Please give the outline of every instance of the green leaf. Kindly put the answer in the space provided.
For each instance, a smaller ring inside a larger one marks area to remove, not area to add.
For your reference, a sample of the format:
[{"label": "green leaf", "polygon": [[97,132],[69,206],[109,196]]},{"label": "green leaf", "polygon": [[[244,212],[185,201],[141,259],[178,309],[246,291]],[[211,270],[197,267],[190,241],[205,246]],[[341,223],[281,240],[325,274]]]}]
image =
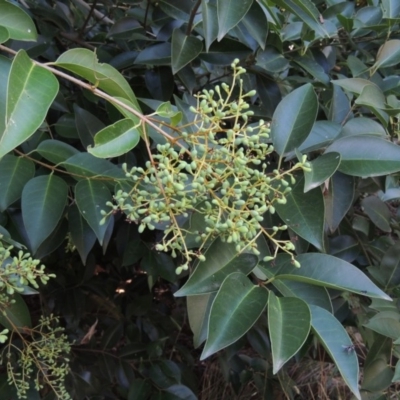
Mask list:
[{"label": "green leaf", "polygon": [[17,54],[13,60],[8,81],[7,92],[7,99],[5,115],[1,115],[0,130],[0,159],[6,154],[25,141],[34,134],[43,122],[48,110],[58,91],[58,82],[52,73],[43,68],[36,65],[27,55],[22,49]]},{"label": "green leaf", "polygon": [[100,244],[102,245],[107,229],[108,223],[101,225],[100,222],[103,218],[101,214],[101,210],[105,210],[107,208],[106,203],[112,201],[112,196],[106,185],[99,181],[86,179],[78,182],[75,189],[75,195],[76,203],[81,214],[95,233]]},{"label": "green leaf", "polygon": [[373,74],[377,69],[389,67],[397,65],[400,55],[400,39],[394,39],[386,42],[381,46],[378,52],[375,64],[371,68]]},{"label": "green leaf", "polygon": [[347,79],[332,80],[332,84],[338,85],[347,91],[351,93],[354,93],[360,95],[362,91],[366,86],[371,85],[376,85],[370,81],[360,78],[345,78]]},{"label": "green leaf", "polygon": [[321,156],[311,162],[311,171],[305,171],[304,174],[305,181],[304,186],[304,191],[305,193],[319,186],[332,176],[336,171],[339,166],[340,162],[340,154],[332,152],[333,153],[328,153]]},{"label": "green leaf", "polygon": [[59,57],[55,63],[55,65],[70,71],[84,78],[110,95],[125,98],[133,103],[137,111],[141,112],[139,105],[133,92],[129,84],[125,79],[115,68],[108,64],[98,63],[96,54],[88,49],[77,48],[66,51]]},{"label": "green leaf", "polygon": [[257,61],[256,65],[260,67],[264,70],[268,72],[273,74],[278,73],[284,71],[288,69],[290,65],[289,61],[274,47],[268,45],[264,50],[257,52]]},{"label": "green leaf", "polygon": [[64,180],[59,177],[52,174],[39,176],[32,179],[26,184],[22,192],[21,206],[24,225],[29,238],[31,250],[34,254],[40,245],[55,229],[63,214],[67,200],[68,192],[68,187]]},{"label": "green leaf", "polygon": [[[2,26],[0,26],[0,43],[3,43],[9,40],[10,38],[9,31],[5,28]],[[1,10],[1,5],[0,8]]]},{"label": "green leaf", "polygon": [[335,363],[338,369],[346,383],[358,400],[362,400],[358,387],[359,373],[358,360],[355,352],[346,350],[343,346],[351,346],[352,343],[346,331],[339,321],[329,312],[317,306],[310,306],[312,318],[312,329],[319,339],[321,343],[332,359]]},{"label": "green leaf", "polygon": [[325,217],[326,222],[331,232],[335,231],[344,217],[347,213],[352,205],[355,194],[355,178],[351,176],[336,172],[330,179],[328,190],[324,193]]},{"label": "green leaf", "polygon": [[270,335],[273,364],[273,373],[276,374],[288,360],[296,354],[305,342],[309,334],[311,323],[311,316],[309,308],[305,302],[297,298],[282,298],[276,297],[274,293],[270,291],[268,302],[268,323]]},{"label": "green leaf", "polygon": [[206,51],[208,52],[211,45],[214,42],[218,35],[218,22],[217,9],[215,5],[210,2],[206,1],[201,1],[202,11],[202,25],[203,27]]},{"label": "green leaf", "polygon": [[29,15],[19,7],[9,2],[4,0],[0,0],[0,26],[6,28],[9,34],[10,38],[15,40],[30,41],[37,41],[37,33],[35,24]]},{"label": "green leaf", "polygon": [[209,63],[217,65],[230,65],[235,58],[243,59],[252,54],[252,50],[239,41],[228,38],[224,38],[221,42],[215,42],[211,45],[209,50],[206,52],[202,52],[199,57],[202,60]]},{"label": "green leaf", "polygon": [[197,263],[198,265],[183,287],[173,295],[177,297],[195,295],[213,292],[218,290],[221,284],[228,275],[235,272],[240,272],[246,275],[250,273],[258,263],[258,257],[253,254],[237,254],[234,244],[223,243],[220,239],[216,239],[204,254],[206,261]]},{"label": "green leaf", "polygon": [[188,387],[182,384],[174,384],[176,385],[172,385],[166,389],[166,392],[172,394],[174,399],[179,400],[197,400],[198,398]]},{"label": "green leaf", "polygon": [[84,147],[86,148],[89,146],[94,144],[94,135],[105,127],[104,123],[95,116],[86,110],[80,107],[76,104],[73,105],[75,115],[75,119],[76,129],[78,131],[79,137]]},{"label": "green leaf", "polygon": [[193,60],[201,53],[203,46],[202,42],[194,36],[189,36],[184,33],[178,28],[173,31],[172,37],[172,48],[171,52],[172,60],[172,71],[174,75],[185,66]]},{"label": "green leaf", "polygon": [[211,306],[215,298],[216,293],[208,293],[203,295],[191,296],[187,296],[187,309],[189,324],[191,329],[193,333],[193,344],[195,348],[198,348],[207,338],[209,318]]},{"label": "green leaf", "polygon": [[355,136],[341,138],[332,143],[327,149],[325,153],[336,152],[341,155],[341,162],[338,170],[349,175],[363,177],[363,178],[377,176],[386,175],[400,170],[400,147],[384,139],[368,135],[359,135]]},{"label": "green leaf", "polygon": [[76,205],[71,205],[68,210],[68,216],[69,230],[72,242],[78,251],[81,258],[83,264],[87,263],[86,262],[87,256],[90,251],[93,247],[95,243],[96,239],[96,235],[87,223],[85,219],[81,215]]},{"label": "green leaf", "polygon": [[88,147],[88,152],[98,158],[108,158],[117,157],[126,153],[133,149],[138,143],[140,139],[140,134],[137,128],[131,119],[123,119],[105,128],[96,134],[94,138],[94,147]]},{"label": "green leaf", "polygon": [[274,113],[271,125],[271,136],[275,151],[281,156],[286,153],[293,150],[301,145],[310,133],[316,118],[318,107],[318,102],[315,93],[311,84],[306,84],[293,91],[280,102]]},{"label": "green leaf", "polygon": [[34,176],[35,168],[34,163],[26,158],[13,156],[14,155],[6,155],[0,161],[0,211],[2,212],[8,208],[13,203],[21,197],[22,191],[27,182]]},{"label": "green leaf", "polygon": [[241,0],[240,2],[236,2],[233,0],[217,0],[218,29],[218,41],[221,41],[224,36],[241,21],[249,10],[254,0]]},{"label": "green leaf", "polygon": [[141,51],[135,60],[133,64],[157,65],[171,65],[171,43],[167,42],[168,43],[162,43],[155,45],[147,47]]},{"label": "green leaf", "polygon": [[254,1],[251,6],[249,10],[245,16],[242,20],[243,24],[251,35],[257,42],[262,49],[264,49],[267,38],[268,32],[268,21],[266,16],[263,10],[259,4]]},{"label": "green leaf", "polygon": [[149,381],[141,379],[136,379],[134,380],[133,380],[129,388],[129,390],[127,400],[147,400],[149,397],[152,391],[152,386]]},{"label": "green leaf", "polygon": [[68,159],[60,165],[66,169],[77,181],[85,178],[98,177],[96,178],[103,177],[107,180],[114,179],[123,179],[125,176],[122,170],[107,160],[97,158],[88,153],[78,153]]},{"label": "green leaf", "polygon": [[[13,331],[16,327],[18,331],[22,331],[22,328],[26,327],[31,328],[32,326],[31,318],[29,310],[25,302],[22,297],[18,294],[14,294],[12,297],[13,303],[9,302],[6,306],[6,304],[2,304],[1,308],[0,319],[0,324],[11,331]],[[3,313],[4,310],[5,316]]]},{"label": "green leaf", "polygon": [[372,195],[363,199],[361,202],[362,208],[363,206],[364,211],[375,225],[381,230],[385,232],[391,232],[390,219],[391,221],[391,214],[389,209],[385,203],[377,197]]},{"label": "green leaf", "polygon": [[324,241],[323,237],[324,231],[324,205],[322,191],[317,188],[304,194],[304,177],[296,177],[296,184],[292,187],[292,191],[285,196],[287,200],[286,204],[275,204],[276,211],[287,226],[300,236],[320,250],[324,250]]},{"label": "green leaf", "polygon": [[192,0],[160,0],[159,6],[166,14],[175,19],[180,20],[187,22],[193,6]]},{"label": "green leaf", "polygon": [[345,261],[327,254],[313,253],[308,253],[295,256],[302,266],[297,268],[292,265],[290,258],[285,262],[278,264],[277,268],[270,270],[275,275],[275,279],[289,279],[334,289],[339,290],[345,290],[373,298],[381,298],[385,300],[392,300],[389,296],[377,287],[360,269]]},{"label": "green leaf", "polygon": [[400,314],[396,311],[382,311],[370,318],[368,322],[362,325],[374,331],[383,335],[392,338],[394,341],[400,337]]},{"label": "green leaf", "polygon": [[396,0],[382,0],[382,2],[383,18],[394,19],[399,18],[400,16],[400,3]]},{"label": "green leaf", "polygon": [[36,150],[41,156],[55,164],[58,164],[63,162],[74,155],[80,152],[74,147],[64,142],[58,140],[52,139],[48,139],[50,140],[45,140],[40,143]]},{"label": "green leaf", "polygon": [[[309,0],[273,0],[273,4],[274,3],[285,10],[289,10],[299,18],[314,32],[317,37],[327,37],[329,36],[328,32],[324,28],[319,19],[319,12],[314,3]],[[262,1],[267,7],[268,5],[267,0]]]},{"label": "green leaf", "polygon": [[299,56],[294,58],[293,61],[297,64],[307,72],[314,78],[326,86],[330,83],[330,77],[326,73],[321,65],[311,56],[307,55],[308,56]]},{"label": "green leaf", "polygon": [[212,306],[210,315],[208,337],[207,341],[201,356],[202,360],[235,342],[247,332],[256,322],[266,306],[268,299],[268,292],[265,288],[253,285],[249,279],[242,273],[233,273],[226,278],[217,294]]},{"label": "green leaf", "polygon": [[303,153],[308,153],[315,150],[318,150],[327,146],[338,136],[341,130],[341,125],[337,123],[330,121],[316,121],[309,135],[305,141],[301,145],[298,149]]},{"label": "green leaf", "polygon": [[339,137],[351,136],[358,135],[371,135],[383,137],[386,137],[386,131],[382,125],[372,119],[363,117],[354,118],[349,120],[343,127]]}]

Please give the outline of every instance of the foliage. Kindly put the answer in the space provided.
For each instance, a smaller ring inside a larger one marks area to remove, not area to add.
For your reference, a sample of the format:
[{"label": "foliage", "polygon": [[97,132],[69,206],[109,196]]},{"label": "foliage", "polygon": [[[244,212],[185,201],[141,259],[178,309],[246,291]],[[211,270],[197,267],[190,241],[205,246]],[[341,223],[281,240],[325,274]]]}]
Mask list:
[{"label": "foliage", "polygon": [[[199,393],[199,362],[217,353],[227,379],[238,394],[249,381],[253,381],[261,398],[275,398],[277,381],[288,398],[295,398],[296,384],[287,376],[293,362],[303,364],[322,348],[356,398],[385,396],[399,378],[400,313],[398,309],[399,211],[399,74],[398,67],[400,6],[393,0],[344,1],[338,0],[177,0],[105,2],[25,0],[17,3],[0,0],[0,222],[1,232],[0,315],[3,375],[0,393],[3,398],[51,399],[55,398],[196,399]],[[365,348],[363,379],[360,383],[358,353]]]}]

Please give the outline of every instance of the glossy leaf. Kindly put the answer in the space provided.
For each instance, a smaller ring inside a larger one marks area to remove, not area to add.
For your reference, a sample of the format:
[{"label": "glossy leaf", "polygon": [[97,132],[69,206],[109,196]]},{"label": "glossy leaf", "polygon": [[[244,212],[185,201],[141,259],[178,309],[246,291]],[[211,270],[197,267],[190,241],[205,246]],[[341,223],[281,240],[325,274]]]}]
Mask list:
[{"label": "glossy leaf", "polygon": [[217,10],[216,5],[210,2],[206,1],[201,1],[202,13],[202,18],[203,18],[202,22],[204,34],[205,44],[206,51],[208,52],[211,45],[214,42],[218,35],[218,21]]},{"label": "glossy leaf", "polygon": [[233,273],[226,278],[221,287],[212,305],[209,323],[208,338],[200,359],[204,359],[233,343],[245,334],[255,323],[265,308],[268,298],[268,291],[262,287],[253,285],[249,279],[242,273]]},{"label": "glossy leaf", "polygon": [[336,230],[340,223],[351,207],[355,194],[355,178],[351,176],[340,173],[342,172],[337,172],[330,178],[328,189],[324,194],[325,214],[325,218],[328,226],[332,232]]},{"label": "glossy leaf", "polygon": [[360,117],[351,119],[344,125],[339,137],[358,135],[372,135],[376,136],[385,137],[386,136],[386,132],[382,125],[375,121],[371,119],[363,117]]},{"label": "glossy leaf", "polygon": [[288,360],[296,354],[304,343],[308,336],[311,324],[311,316],[309,308],[305,302],[297,298],[280,298],[275,296],[273,292],[270,292],[268,302],[268,322],[270,335],[273,364],[273,373],[276,374]]},{"label": "glossy leaf", "polygon": [[285,196],[287,200],[286,204],[275,204],[276,211],[287,226],[303,238],[319,249],[323,250],[324,246],[323,234],[324,232],[324,205],[322,191],[317,188],[304,194],[304,177],[296,177],[296,184],[292,187],[292,191]]},{"label": "glossy leaf", "polygon": [[172,49],[171,53],[172,59],[172,70],[173,74],[175,74],[199,55],[202,50],[203,46],[201,41],[197,38],[193,36],[189,36],[184,33],[179,29],[175,29],[172,36]]},{"label": "glossy leaf", "polygon": [[131,119],[123,119],[105,128],[96,134],[94,138],[94,147],[88,147],[88,152],[96,157],[103,158],[110,158],[122,155],[133,149],[138,143],[140,139],[140,134]]},{"label": "glossy leaf", "polygon": [[392,19],[399,18],[400,16],[400,3],[395,0],[382,0],[383,17],[386,18]]},{"label": "glossy leaf", "polygon": [[31,249],[34,254],[40,245],[55,229],[63,214],[67,200],[68,191],[68,187],[64,180],[57,176],[53,175],[42,175],[31,179],[25,186],[22,192],[21,206],[24,225],[29,238]]},{"label": "glossy leaf", "polygon": [[307,84],[293,91],[280,102],[274,113],[271,126],[271,137],[273,142],[274,148],[280,156],[300,146],[310,133],[315,120],[318,108],[317,98],[311,84]]},{"label": "glossy leaf", "polygon": [[78,131],[79,137],[84,147],[86,148],[89,146],[94,144],[94,135],[105,127],[104,123],[99,120],[96,116],[84,109],[80,107],[76,104],[73,105],[74,108],[76,129]]},{"label": "glossy leaf", "polygon": [[75,195],[76,203],[83,218],[84,218],[95,233],[100,244],[102,244],[107,230],[108,224],[109,223],[99,224],[103,217],[101,214],[101,210],[107,209],[106,203],[112,200],[112,196],[109,190],[105,184],[99,181],[85,179],[78,182],[75,188]]},{"label": "glossy leaf", "polygon": [[96,236],[94,232],[80,213],[76,205],[71,205],[68,210],[68,217],[69,229],[72,243],[78,251],[81,258],[83,264],[85,265],[88,254],[93,247],[96,240]]},{"label": "glossy leaf", "polygon": [[375,225],[380,229],[385,232],[391,232],[390,219],[391,221],[391,214],[389,209],[385,203],[376,196],[371,196],[364,198],[361,202],[362,208],[363,206],[364,211]]},{"label": "glossy leaf", "polygon": [[6,155],[0,161],[0,211],[2,212],[7,209],[9,205],[13,203],[21,197],[22,191],[27,182],[34,176],[35,168],[33,162],[27,159],[21,157],[17,157],[13,155]]},{"label": "glossy leaf", "polygon": [[246,275],[250,273],[258,263],[258,257],[252,254],[237,254],[234,244],[223,243],[220,239],[216,239],[204,254],[206,258],[205,262],[200,262],[183,287],[173,295],[177,297],[202,294],[217,291],[226,277],[232,273],[236,272],[240,272]]},{"label": "glossy leaf", "polygon": [[248,31],[251,35],[257,42],[261,49],[264,49],[268,33],[268,21],[264,12],[260,5],[255,1],[254,1],[245,16],[242,20],[242,22]]},{"label": "glossy leaf", "polygon": [[296,255],[296,259],[302,266],[299,268],[294,267],[289,259],[271,272],[275,275],[275,279],[289,279],[334,289],[349,291],[373,298],[381,298],[387,300],[391,300],[391,298],[376,286],[360,269],[345,261],[327,254],[311,253]]},{"label": "glossy leaf", "polygon": [[95,53],[87,49],[77,48],[64,52],[57,60],[55,64],[58,66],[68,70],[84,78],[110,95],[115,96],[122,97],[130,101],[134,104],[136,110],[141,111],[135,96],[129,84],[115,68],[108,64],[98,63],[97,57]]},{"label": "glossy leaf", "polygon": [[9,34],[10,38],[16,40],[31,41],[35,41],[37,38],[37,33],[35,24],[27,13],[19,7],[9,2],[4,0],[0,0],[0,26],[6,28]]},{"label": "glossy leaf", "polygon": [[257,63],[256,65],[260,67],[264,70],[272,74],[281,72],[289,68],[289,62],[278,50],[271,46],[267,46],[264,50],[257,52]]},{"label": "glossy leaf", "polygon": [[358,389],[359,371],[358,360],[354,351],[349,352],[342,346],[351,346],[352,343],[345,329],[333,315],[327,311],[317,306],[310,306],[312,321],[312,329],[319,339],[321,343],[334,362],[346,383],[358,400],[361,400],[361,396]]},{"label": "glossy leaf", "polygon": [[135,60],[135,64],[156,65],[171,65],[171,45],[168,41],[168,43],[163,43],[148,47],[141,51]]},{"label": "glossy leaf", "polygon": [[54,99],[58,91],[58,82],[52,73],[36,65],[27,55],[22,49],[15,57],[11,66],[7,89],[7,98],[5,108],[1,107],[0,112],[2,122],[0,122],[0,159],[9,152],[32,136],[42,123],[50,106]]},{"label": "glossy leaf", "polygon": [[239,2],[235,2],[234,0],[217,0],[218,29],[218,42],[233,28],[241,21],[249,10],[252,4],[253,0],[243,0]]},{"label": "glossy leaf", "polygon": [[364,177],[363,178],[383,175],[399,171],[400,169],[400,147],[384,139],[368,135],[361,135],[357,136],[345,137],[335,141],[327,148],[326,153],[333,152],[338,152],[341,156],[341,162],[338,170],[348,175]]},{"label": "glossy leaf", "polygon": [[298,148],[301,153],[306,153],[324,148],[330,144],[340,133],[342,128],[340,124],[330,121],[316,121],[309,135],[305,141]]},{"label": "glossy leaf", "polygon": [[14,294],[12,297],[13,303],[9,302],[8,306],[2,305],[2,312],[4,306],[4,314],[0,312],[0,324],[11,331],[12,331],[16,328],[20,331],[25,327],[31,328],[32,326],[31,318],[28,307],[22,297],[18,294]]},{"label": "glossy leaf", "polygon": [[55,164],[58,164],[65,161],[71,157],[80,152],[76,148],[62,141],[53,139],[49,140],[45,140],[40,143],[36,150],[42,157]]},{"label": "glossy leaf", "polygon": [[340,163],[340,154],[332,152],[333,153],[328,153],[321,156],[311,162],[311,171],[304,171],[304,192],[307,192],[321,185],[334,174],[338,167]]}]

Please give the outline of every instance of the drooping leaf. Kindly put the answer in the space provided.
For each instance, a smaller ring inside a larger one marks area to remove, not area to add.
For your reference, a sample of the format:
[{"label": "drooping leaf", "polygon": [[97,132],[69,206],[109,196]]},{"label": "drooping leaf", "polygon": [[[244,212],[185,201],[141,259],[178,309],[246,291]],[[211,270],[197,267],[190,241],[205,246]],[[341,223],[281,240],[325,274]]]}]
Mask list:
[{"label": "drooping leaf", "polygon": [[312,321],[312,329],[319,339],[321,343],[332,359],[337,367],[346,383],[358,400],[361,400],[361,396],[358,389],[359,371],[358,360],[354,351],[350,351],[348,346],[352,346],[352,343],[346,331],[339,321],[329,312],[317,306],[310,306]]},{"label": "drooping leaf", "polygon": [[109,221],[103,224],[99,224],[103,218],[101,211],[107,208],[106,203],[112,201],[112,196],[109,190],[105,184],[96,180],[85,179],[78,182],[75,188],[75,195],[76,203],[81,214],[95,233],[100,244],[102,244],[106,233]]},{"label": "drooping leaf", "polygon": [[203,46],[201,41],[196,37],[187,35],[179,29],[175,29],[172,36],[172,48],[171,52],[172,60],[172,71],[174,75],[185,66],[193,60],[201,53]]},{"label": "drooping leaf", "polygon": [[55,63],[58,66],[68,70],[88,80],[89,82],[103,90],[112,96],[122,97],[130,101],[134,104],[136,110],[140,112],[140,108],[135,96],[130,86],[123,76],[113,67],[108,64],[99,63],[96,54],[88,49],[77,48],[66,51],[59,57]]},{"label": "drooping leaf", "polygon": [[32,327],[31,318],[29,310],[25,302],[19,294],[15,294],[11,297],[14,302],[8,302],[8,304],[2,304],[1,309],[2,313],[0,313],[0,324],[11,331],[12,331],[16,328],[20,331],[25,327],[30,328]]},{"label": "drooping leaf", "polygon": [[131,119],[123,119],[105,128],[96,134],[94,138],[94,147],[88,147],[88,152],[96,157],[103,158],[110,158],[122,155],[130,151],[136,146],[140,139],[140,134],[138,130]]},{"label": "drooping leaf", "polygon": [[63,214],[67,200],[68,191],[68,187],[64,180],[52,174],[46,175],[38,176],[30,180],[25,186],[22,192],[21,206],[23,219],[25,228],[28,235],[31,247],[34,254],[40,245],[55,229]]},{"label": "drooping leaf", "polygon": [[328,189],[324,194],[325,214],[325,219],[332,233],[335,231],[346,214],[352,205],[355,194],[355,178],[351,176],[343,174],[341,172],[337,172],[330,178]]},{"label": "drooping leaf", "polygon": [[160,8],[168,15],[175,19],[179,19],[183,21],[187,22],[193,6],[193,3],[189,0],[161,0],[159,3]]},{"label": "drooping leaf", "polygon": [[42,123],[50,106],[54,99],[58,91],[58,82],[52,73],[41,67],[36,65],[28,56],[25,51],[20,50],[13,60],[8,81],[7,92],[6,109],[0,110],[0,114],[5,111],[5,115],[0,115],[0,144],[0,159],[9,152],[32,136]]},{"label": "drooping leaf", "polygon": [[389,174],[400,170],[400,147],[384,139],[368,135],[360,135],[341,138],[335,141],[327,148],[326,153],[331,152],[338,152],[341,156],[341,162],[339,167],[339,171],[352,176],[359,176],[364,178]]},{"label": "drooping leaf", "polygon": [[15,40],[30,41],[35,41],[37,38],[37,33],[35,24],[30,17],[26,12],[16,5],[4,0],[0,0],[0,26],[6,28],[9,34],[10,38]]},{"label": "drooping leaf", "polygon": [[318,108],[318,102],[315,93],[311,84],[306,84],[293,91],[282,100],[277,107],[274,113],[271,126],[271,136],[275,150],[280,156],[292,150],[301,145],[310,133],[316,117]]},{"label": "drooping leaf", "polygon": [[198,348],[207,338],[209,318],[212,303],[213,303],[216,293],[201,294],[203,295],[189,296],[187,298],[187,309],[189,324],[191,329],[193,333],[193,344],[195,348]]},{"label": "drooping leaf", "polygon": [[[297,268],[291,264],[290,258],[283,262],[278,264],[278,267],[270,271],[275,275],[275,279],[289,279],[340,290],[345,290],[373,298],[381,298],[387,300],[392,300],[389,296],[377,287],[360,269],[345,261],[327,254],[313,253],[307,253],[296,256],[296,260],[301,263],[301,268]],[[283,255],[278,258],[287,256]]]},{"label": "drooping leaf", "polygon": [[321,156],[311,162],[311,171],[305,171],[304,176],[305,180],[304,185],[304,192],[307,192],[319,186],[323,183],[334,174],[338,167],[340,163],[340,154],[332,152],[333,153],[328,153]]},{"label": "drooping leaf", "polygon": [[22,191],[25,185],[34,175],[35,168],[33,162],[22,157],[17,157],[13,155],[6,155],[0,161],[0,211],[2,212],[7,209],[9,205],[10,205],[21,197]]},{"label": "drooping leaf", "polygon": [[242,273],[233,273],[226,278],[216,296],[211,309],[207,342],[202,352],[201,359],[204,359],[233,343],[245,334],[255,323],[266,306],[268,299],[268,292],[262,287],[253,285],[249,279]]},{"label": "drooping leaf", "polygon": [[88,254],[93,247],[96,240],[96,236],[94,232],[80,213],[76,205],[71,205],[68,210],[68,217],[69,229],[71,237],[72,242],[78,251],[81,258],[83,264],[85,265]]},{"label": "drooping leaf", "polygon": [[281,298],[277,297],[273,292],[270,292],[268,302],[268,321],[271,344],[273,363],[273,373],[276,374],[281,368],[291,357],[295,355],[304,343],[309,333],[311,324],[311,317],[310,310],[306,303],[300,299],[287,297]]},{"label": "drooping leaf", "polygon": [[235,2],[234,0],[217,0],[218,29],[218,41],[221,41],[224,36],[243,19],[246,14],[250,8],[254,0],[243,0],[239,2]]},{"label": "drooping leaf", "polygon": [[186,283],[179,291],[174,294],[176,297],[202,294],[217,291],[226,277],[232,273],[236,272],[240,272],[246,275],[250,273],[258,263],[258,257],[252,254],[242,254],[238,255],[234,244],[223,243],[220,239],[216,239],[204,254],[206,258],[205,262],[200,262]]},{"label": "drooping leaf", "polygon": [[296,184],[292,187],[292,191],[285,196],[287,200],[286,204],[275,204],[276,211],[287,226],[303,238],[319,249],[324,249],[324,241],[323,237],[324,231],[324,205],[322,192],[319,187],[304,194],[304,177],[296,177]]},{"label": "drooping leaf", "polygon": [[380,229],[385,232],[391,232],[390,219],[391,221],[391,214],[389,209],[385,203],[376,196],[371,196],[364,198],[361,202],[362,208],[363,206],[364,211],[375,225]]}]

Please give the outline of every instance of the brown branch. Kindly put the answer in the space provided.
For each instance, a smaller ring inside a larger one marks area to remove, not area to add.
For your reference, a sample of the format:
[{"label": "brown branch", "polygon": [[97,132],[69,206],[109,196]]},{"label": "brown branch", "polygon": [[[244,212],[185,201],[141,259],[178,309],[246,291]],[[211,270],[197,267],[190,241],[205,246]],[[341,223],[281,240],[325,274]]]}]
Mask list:
[{"label": "brown branch", "polygon": [[187,28],[186,33],[187,36],[190,36],[192,30],[193,24],[194,19],[198,9],[201,4],[201,0],[197,0],[197,3],[196,3],[191,11],[189,19]]}]

